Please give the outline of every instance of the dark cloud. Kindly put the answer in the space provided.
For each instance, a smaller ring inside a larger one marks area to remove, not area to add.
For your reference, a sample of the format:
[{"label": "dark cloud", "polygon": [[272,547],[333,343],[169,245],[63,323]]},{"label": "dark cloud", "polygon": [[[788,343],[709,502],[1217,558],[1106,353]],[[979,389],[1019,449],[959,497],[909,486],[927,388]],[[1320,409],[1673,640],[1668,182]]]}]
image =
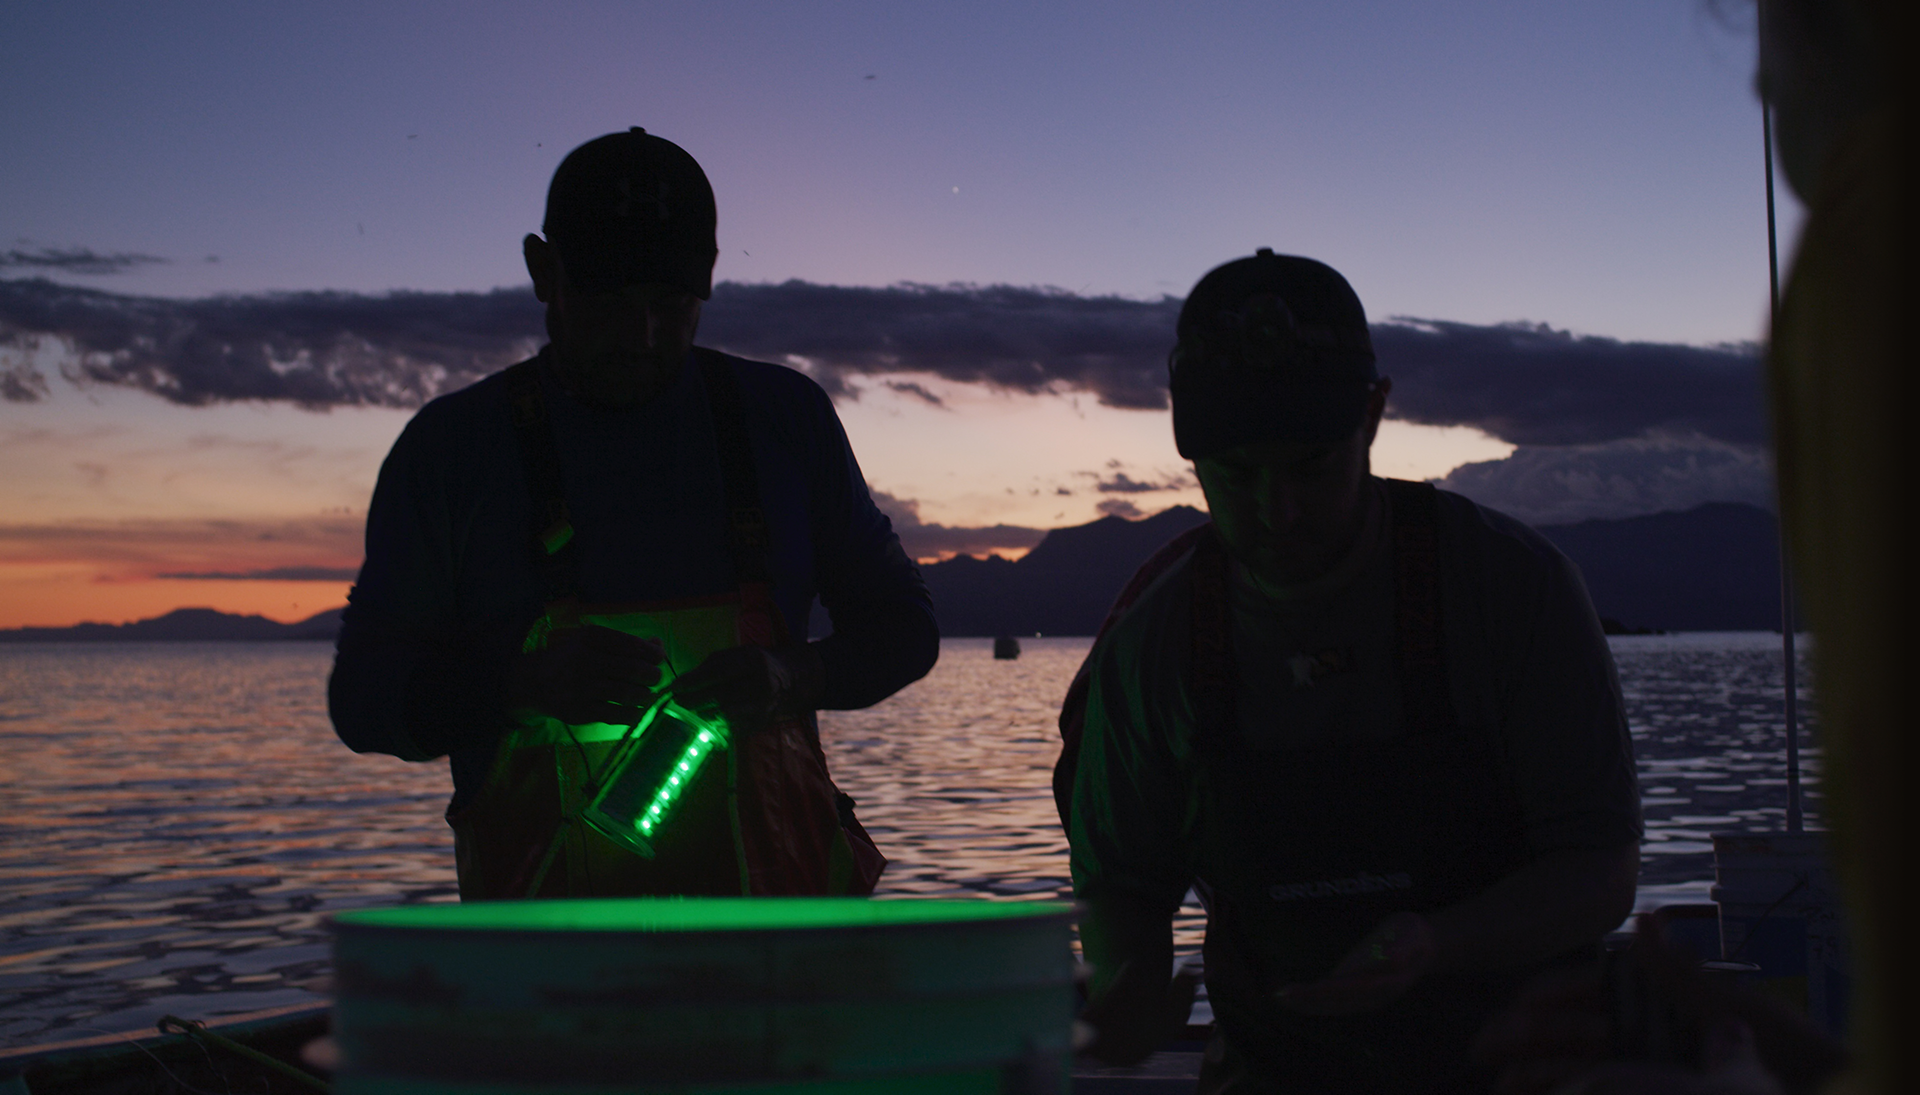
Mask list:
[{"label": "dark cloud", "polygon": [[[64,342],[69,350],[61,371],[74,382],[111,384],[144,389],[176,403],[195,405],[244,400],[283,401],[315,409],[338,405],[416,406],[442,392],[457,389],[530,353],[543,338],[542,308],[526,289],[473,293],[389,293],[306,292],[177,300],[119,295],[34,279],[0,281],[0,347],[27,354],[48,338]],[[33,370],[16,363],[26,374],[5,387],[9,399],[33,398]]]},{"label": "dark cloud", "polygon": [[197,580],[260,580],[283,581],[355,581],[358,573],[357,568],[309,566],[285,566],[241,571],[174,572],[156,574],[155,578]]},{"label": "dark cloud", "polygon": [[56,271],[70,274],[105,275],[121,273],[141,266],[170,263],[170,259],[138,253],[118,253],[100,254],[88,248],[43,248],[29,251],[16,248],[0,253],[0,269],[14,268]]},{"label": "dark cloud", "polygon": [[1699,347],[1576,336],[1539,325],[1478,326],[1443,321],[1399,320],[1372,328],[1380,370],[1395,380],[1388,413],[1408,421],[1436,425],[1469,425],[1517,445],[1594,444],[1657,433],[1697,435],[1736,444],[1762,444],[1766,435],[1760,359],[1752,346]]},{"label": "dark cloud", "polygon": [[1696,436],[1637,438],[1596,445],[1519,447],[1506,459],[1463,465],[1436,483],[1533,525],[1567,524],[1594,518],[1611,519],[1661,511],[1686,510],[1709,501],[1733,501],[1770,508],[1774,499],[1770,464],[1760,446],[1730,444]]},{"label": "dark cloud", "polygon": [[943,399],[919,383],[904,381],[888,381],[885,386],[894,391],[916,397],[933,406],[940,407],[945,407]]},{"label": "dark cloud", "polygon": [[1191,484],[1185,476],[1177,476],[1158,482],[1134,480],[1123,472],[1117,472],[1110,478],[1096,481],[1096,489],[1103,493],[1138,493],[1181,489]]},{"label": "dark cloud", "polygon": [[958,554],[983,555],[1002,549],[1022,551],[1032,548],[1045,536],[1047,530],[1007,525],[983,527],[959,527],[922,522],[918,512],[918,502],[873,489],[872,495],[876,504],[890,519],[907,555],[920,560],[942,559]]},{"label": "dark cloud", "polygon": [[1131,520],[1136,520],[1146,515],[1133,501],[1122,498],[1110,498],[1102,501],[1095,506],[1096,510],[1104,515],[1116,516]]},{"label": "dark cloud", "polygon": [[803,362],[830,391],[840,391],[843,373],[929,372],[953,381],[978,382],[1026,393],[1070,389],[1090,392],[1108,406],[1145,409],[1165,408],[1165,360],[1180,302],[1170,298],[1145,303],[1118,297],[1083,297],[1062,290],[989,286],[847,288],[791,281],[779,284],[717,286],[701,327],[704,342],[747,356]]},{"label": "dark cloud", "polygon": [[35,402],[51,394],[45,377],[24,360],[11,361],[0,361],[0,397],[9,402]]},{"label": "dark cloud", "polygon": [[[741,354],[801,362],[831,390],[840,390],[843,373],[922,372],[1029,392],[1069,389],[1089,391],[1110,406],[1153,410],[1166,407],[1165,361],[1180,303],[1171,297],[1149,302],[1000,286],[845,288],[790,282],[778,285],[719,285],[702,331],[707,340]],[[1765,429],[1758,354],[1752,346],[1697,347],[1580,336],[1534,324],[1479,325],[1400,318],[1373,328],[1381,368],[1396,381],[1389,413],[1415,423],[1473,426],[1518,445],[1590,444],[1660,432],[1697,434],[1739,444],[1761,442]]]},{"label": "dark cloud", "polygon": [[76,521],[35,524],[0,524],[0,565],[83,565],[112,580],[146,580],[154,577],[321,581],[353,580],[360,555],[365,525],[355,518],[332,517],[263,521],[151,519],[119,521]]},{"label": "dark cloud", "polygon": [[[69,349],[61,370],[74,381],[136,386],[185,404],[274,399],[316,408],[334,405],[412,406],[492,372],[530,352],[543,338],[541,307],[524,288],[477,293],[292,293],[176,300],[118,295],[39,280],[0,280],[0,350],[13,350],[17,361],[0,361],[0,396],[28,402],[44,394],[44,382],[23,355],[50,339]],[[794,363],[840,397],[857,393],[845,383],[849,375],[920,373],[1023,392],[1085,391],[1111,407],[1165,408],[1164,363],[1179,302],[1079,296],[1059,290],[987,286],[845,288],[791,281],[776,285],[719,284],[703,318],[702,342],[751,357]],[[1373,329],[1382,369],[1396,381],[1389,413],[1418,423],[1473,426],[1521,446],[1595,444],[1653,434],[1696,435],[1734,444],[1760,444],[1765,434],[1758,356],[1751,347],[1696,347],[1577,336],[1538,326],[1396,320]],[[909,379],[892,379],[894,390],[937,402],[938,395]]]}]

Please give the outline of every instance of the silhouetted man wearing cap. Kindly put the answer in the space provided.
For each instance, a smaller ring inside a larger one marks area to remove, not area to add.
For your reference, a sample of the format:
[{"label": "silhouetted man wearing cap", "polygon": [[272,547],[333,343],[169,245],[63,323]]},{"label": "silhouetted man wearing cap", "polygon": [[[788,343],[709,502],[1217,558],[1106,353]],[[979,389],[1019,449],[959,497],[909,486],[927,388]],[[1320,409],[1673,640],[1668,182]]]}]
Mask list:
[{"label": "silhouetted man wearing cap", "polygon": [[[804,894],[869,892],[884,863],[827,775],[814,710],[868,706],[925,674],[937,657],[937,632],[926,587],[870,496],[827,395],[801,373],[693,347],[717,252],[713,193],[699,165],[679,146],[638,129],[589,141],[563,160],[549,189],[544,232],[524,238],[525,257],[551,338],[539,355],[421,409],[384,462],[368,517],[366,560],[346,611],[329,698],[336,731],[351,748],[422,760],[449,755],[456,789],[451,806],[462,899],[637,894]],[[725,731],[727,747],[660,774],[659,812],[624,828],[592,805],[638,719],[664,695]],[[832,617],[832,637],[805,642],[809,608],[816,595]]]},{"label": "silhouetted man wearing cap", "polygon": [[1391,384],[1377,373],[1362,305],[1344,279],[1323,263],[1265,251],[1211,271],[1184,302],[1169,376],[1177,444],[1194,465],[1214,520],[1163,550],[1126,591],[1069,695],[1056,791],[1069,826],[1076,893],[1090,906],[1081,937],[1095,974],[1088,1018],[1099,1032],[1096,1055],[1128,1061],[1155,1049],[1170,1023],[1171,918],[1191,886],[1208,909],[1204,972],[1218,1031],[1204,1066],[1202,1091],[1403,1092],[1475,1090],[1467,1049],[1477,1028],[1540,963],[1593,946],[1632,909],[1641,830],[1635,774],[1611,656],[1577,572],[1548,542],[1515,521],[1425,484],[1375,479],[1367,458]]}]

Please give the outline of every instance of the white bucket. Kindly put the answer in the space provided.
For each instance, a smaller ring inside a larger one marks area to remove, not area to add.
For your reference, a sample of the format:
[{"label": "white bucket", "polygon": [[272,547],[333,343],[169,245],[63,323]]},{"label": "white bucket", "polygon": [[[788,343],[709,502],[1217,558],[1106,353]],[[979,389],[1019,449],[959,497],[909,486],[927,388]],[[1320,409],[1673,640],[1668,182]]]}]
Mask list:
[{"label": "white bucket", "polygon": [[1061,1092],[1068,1084],[1074,1000],[1069,926],[1075,909],[1064,902],[794,898],[581,899],[400,906],[343,913],[334,918],[335,1032],[342,1058],[333,1086],[338,1095],[628,1095],[699,1092],[703,1095],[995,1095]]},{"label": "white bucket", "polygon": [[1833,1035],[1843,1034],[1851,985],[1841,902],[1823,832],[1713,833],[1716,879],[1710,895],[1720,907],[1722,960],[1757,963],[1756,986],[1801,1008]]}]

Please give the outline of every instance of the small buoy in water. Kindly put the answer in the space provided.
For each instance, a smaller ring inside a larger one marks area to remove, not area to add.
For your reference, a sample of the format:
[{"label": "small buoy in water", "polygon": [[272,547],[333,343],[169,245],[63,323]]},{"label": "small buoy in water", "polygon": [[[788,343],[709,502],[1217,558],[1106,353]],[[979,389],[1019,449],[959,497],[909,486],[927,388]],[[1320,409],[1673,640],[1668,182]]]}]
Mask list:
[{"label": "small buoy in water", "polygon": [[1011,636],[1002,635],[995,638],[993,646],[993,657],[997,660],[1011,660],[1019,657],[1021,650],[1018,640]]}]

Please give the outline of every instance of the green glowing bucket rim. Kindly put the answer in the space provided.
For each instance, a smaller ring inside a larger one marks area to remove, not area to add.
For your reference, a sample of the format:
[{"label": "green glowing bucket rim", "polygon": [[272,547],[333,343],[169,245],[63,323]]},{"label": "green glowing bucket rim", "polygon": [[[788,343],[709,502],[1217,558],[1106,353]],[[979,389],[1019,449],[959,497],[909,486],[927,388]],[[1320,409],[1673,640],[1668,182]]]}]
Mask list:
[{"label": "green glowing bucket rim", "polygon": [[854,897],[635,897],[481,902],[466,904],[425,904],[366,909],[340,913],[328,918],[336,930],[375,930],[540,933],[557,932],[679,934],[699,933],[893,930],[998,924],[1031,926],[1037,921],[1077,919],[1079,906],[1065,901],[998,901],[983,899],[873,899]]}]

